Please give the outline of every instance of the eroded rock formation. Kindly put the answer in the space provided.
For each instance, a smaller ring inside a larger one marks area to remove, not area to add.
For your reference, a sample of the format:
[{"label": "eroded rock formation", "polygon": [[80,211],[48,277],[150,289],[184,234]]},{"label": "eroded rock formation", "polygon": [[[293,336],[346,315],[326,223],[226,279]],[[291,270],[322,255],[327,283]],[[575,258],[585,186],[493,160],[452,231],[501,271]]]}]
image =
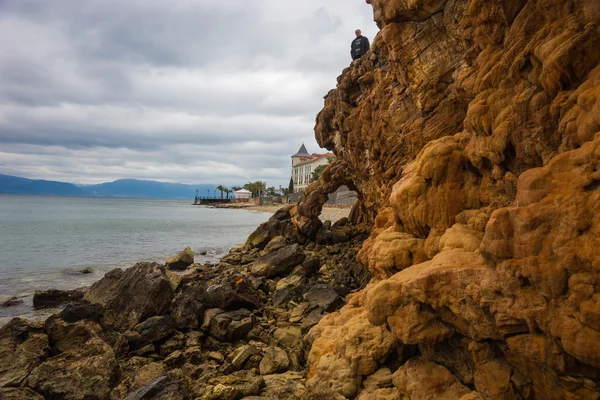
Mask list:
[{"label": "eroded rock formation", "polygon": [[[399,399],[599,399],[600,395],[600,4],[592,0],[433,0],[411,1],[369,0],[380,30],[368,54],[345,69],[318,116],[315,131],[319,144],[336,153],[345,178],[360,194],[363,219],[373,224],[371,233],[357,257],[375,277],[363,291],[352,296],[340,312],[325,317],[305,339],[310,347],[308,389],[323,395]],[[319,206],[311,192],[299,207],[300,218],[312,218]],[[385,386],[374,387],[370,382],[389,371]]]}]

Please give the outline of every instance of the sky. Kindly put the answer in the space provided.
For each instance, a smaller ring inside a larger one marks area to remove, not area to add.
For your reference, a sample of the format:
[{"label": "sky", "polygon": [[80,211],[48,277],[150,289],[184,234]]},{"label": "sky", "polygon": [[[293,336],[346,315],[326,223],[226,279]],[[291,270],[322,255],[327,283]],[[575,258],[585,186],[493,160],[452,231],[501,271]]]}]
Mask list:
[{"label": "sky", "polygon": [[0,173],[36,179],[46,179],[88,184],[130,178],[186,183],[237,185],[256,180],[265,180],[269,186],[288,186],[292,156],[304,142],[309,152],[321,152],[314,138],[314,119],[323,106],[323,96],[336,85],[336,78],[350,62],[350,44],[358,27],[372,41],[377,31],[370,6],[363,0],[84,0],[0,0]]}]

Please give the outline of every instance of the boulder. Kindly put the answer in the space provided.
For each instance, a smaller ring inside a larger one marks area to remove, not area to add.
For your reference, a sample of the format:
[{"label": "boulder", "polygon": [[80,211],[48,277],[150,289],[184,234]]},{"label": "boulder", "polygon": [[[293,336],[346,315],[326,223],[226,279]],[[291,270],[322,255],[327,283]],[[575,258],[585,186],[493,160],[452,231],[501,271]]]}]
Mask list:
[{"label": "boulder", "polygon": [[260,255],[265,255],[272,252],[280,249],[284,247],[288,244],[288,242],[286,238],[282,236],[276,236],[269,241],[265,247],[261,252]]},{"label": "boulder", "polygon": [[101,304],[104,308],[104,323],[108,326],[119,331],[124,331],[153,316],[166,314],[173,298],[173,290],[170,282],[165,272],[165,267],[154,263],[138,263],[132,267],[124,271],[117,269],[110,271],[100,280],[91,286],[85,295],[85,299],[93,303]]},{"label": "boulder", "polygon": [[7,386],[18,386],[22,384],[32,370],[42,362],[50,352],[47,334],[40,333],[41,329],[35,329],[28,321],[18,318],[14,318],[6,325],[0,329],[0,387]]},{"label": "boulder", "polygon": [[33,298],[33,304],[34,308],[42,308],[57,307],[65,303],[81,299],[84,295],[83,291],[77,290],[66,290],[48,289],[50,290],[38,291],[35,292]]},{"label": "boulder", "polygon": [[305,255],[298,244],[294,244],[282,248],[276,251],[260,257],[253,262],[250,267],[250,271],[254,274],[259,276],[263,276],[267,278],[273,278],[288,274],[296,266],[302,263],[305,259]]},{"label": "boulder", "polygon": [[168,269],[179,270],[184,270],[190,265],[194,263],[194,254],[189,246],[182,250],[178,255],[170,257],[166,260],[166,266]]},{"label": "boulder", "polygon": [[262,302],[258,293],[252,286],[248,280],[238,274],[220,277],[216,282],[209,284],[206,290],[206,305],[211,308],[220,308],[226,310],[235,310],[241,308],[256,309],[262,307]]},{"label": "boulder", "polygon": [[93,304],[86,300],[81,299],[81,300],[74,302],[68,303],[64,309],[60,312],[59,316],[65,321],[70,323],[78,321],[84,319],[90,319],[96,321],[100,321],[104,313],[103,307],[99,304]]},{"label": "boulder", "polygon": [[125,332],[124,336],[129,341],[130,348],[137,349],[170,336],[171,334],[175,332],[175,324],[170,316],[155,316],[148,319],[137,325],[130,331]]},{"label": "boulder", "polygon": [[322,307],[326,312],[332,312],[340,308],[344,304],[344,300],[336,293],[336,291],[323,285],[321,285],[312,287],[304,296],[304,299],[310,303],[310,305]]},{"label": "boulder", "polygon": [[210,319],[208,322],[206,316],[203,325],[208,332],[211,336],[221,341],[227,341],[231,342],[241,339],[247,335],[253,327],[255,322],[255,317],[246,308],[234,311],[217,313],[213,315],[206,313]]},{"label": "boulder", "polygon": [[203,286],[188,286],[175,296],[169,309],[169,314],[173,320],[177,329],[193,329],[198,328],[200,319],[202,318],[205,308],[204,303],[206,292],[206,288]]},{"label": "boulder", "polygon": [[303,275],[293,274],[278,281],[276,287],[275,291],[272,296],[272,304],[276,307],[288,302],[300,299],[305,288],[308,283],[308,279]]},{"label": "boulder", "polygon": [[80,347],[70,349],[54,357],[48,359],[34,369],[26,380],[25,384],[47,398],[78,399],[105,399],[109,397],[110,386],[115,376],[117,364],[111,347],[97,337],[93,337]]},{"label": "boulder", "polygon": [[278,347],[272,346],[267,349],[260,363],[259,370],[261,375],[269,375],[274,373],[283,372],[287,370],[290,364],[290,360],[289,360],[288,355],[284,350]]},{"label": "boulder", "polygon": [[234,370],[238,370],[242,369],[244,365],[249,358],[260,353],[258,349],[255,345],[243,345],[234,350],[231,361],[232,367]]},{"label": "boulder", "polygon": [[15,306],[23,304],[23,300],[18,298],[19,297],[11,297],[11,298],[1,303],[0,304],[0,308],[6,308]]}]

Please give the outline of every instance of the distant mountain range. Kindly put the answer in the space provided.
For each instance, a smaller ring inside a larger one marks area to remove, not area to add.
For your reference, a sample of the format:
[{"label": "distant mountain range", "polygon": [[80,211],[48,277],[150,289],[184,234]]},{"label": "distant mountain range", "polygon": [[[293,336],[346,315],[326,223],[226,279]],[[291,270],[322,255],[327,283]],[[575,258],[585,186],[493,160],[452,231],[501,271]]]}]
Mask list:
[{"label": "distant mountain range", "polygon": [[[43,180],[36,180],[0,174],[0,194],[27,194],[69,196],[94,196],[117,197],[193,199],[197,189],[200,196],[214,196],[217,185],[207,184],[190,185],[186,184],[172,183],[131,179],[124,179],[93,185],[76,185],[71,183]],[[215,196],[220,196],[218,189]]]}]

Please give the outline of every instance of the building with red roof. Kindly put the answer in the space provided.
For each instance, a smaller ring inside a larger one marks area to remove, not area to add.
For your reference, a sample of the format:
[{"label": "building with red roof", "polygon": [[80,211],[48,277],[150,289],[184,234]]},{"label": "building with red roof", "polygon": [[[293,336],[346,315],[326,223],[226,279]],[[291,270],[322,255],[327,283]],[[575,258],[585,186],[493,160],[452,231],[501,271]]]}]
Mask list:
[{"label": "building with red roof", "polygon": [[297,153],[291,156],[292,160],[292,177],[294,193],[303,191],[311,181],[312,173],[317,166],[330,164],[330,160],[335,160],[335,155],[329,152],[321,154],[315,153],[309,154],[304,144],[302,145]]}]

